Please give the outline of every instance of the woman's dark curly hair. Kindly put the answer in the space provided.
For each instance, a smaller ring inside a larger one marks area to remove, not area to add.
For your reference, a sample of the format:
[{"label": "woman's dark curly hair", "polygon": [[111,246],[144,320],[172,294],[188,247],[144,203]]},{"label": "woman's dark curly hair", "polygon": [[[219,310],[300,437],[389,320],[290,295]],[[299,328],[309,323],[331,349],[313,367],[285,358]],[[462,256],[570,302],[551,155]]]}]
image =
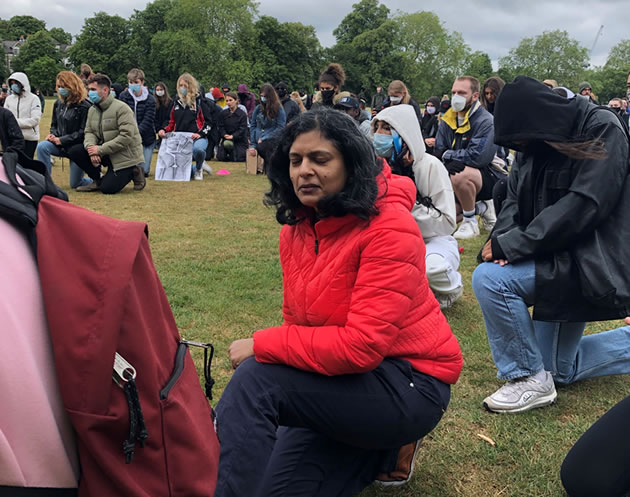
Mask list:
[{"label": "woman's dark curly hair", "polygon": [[318,129],[324,138],[332,142],[342,155],[347,174],[347,181],[342,191],[328,196],[320,200],[317,207],[319,217],[341,217],[351,213],[364,220],[368,220],[379,212],[376,204],[378,193],[377,177],[382,171],[381,163],[377,159],[372,145],[359,129],[354,120],[344,113],[326,108],[322,108],[300,114],[283,131],[278,139],[278,146],[266,168],[272,189],[265,195],[265,206],[276,206],[276,218],[279,223],[293,225],[308,217],[308,212],[295,194],[289,172],[290,166],[289,153],[293,143],[299,135]]}]

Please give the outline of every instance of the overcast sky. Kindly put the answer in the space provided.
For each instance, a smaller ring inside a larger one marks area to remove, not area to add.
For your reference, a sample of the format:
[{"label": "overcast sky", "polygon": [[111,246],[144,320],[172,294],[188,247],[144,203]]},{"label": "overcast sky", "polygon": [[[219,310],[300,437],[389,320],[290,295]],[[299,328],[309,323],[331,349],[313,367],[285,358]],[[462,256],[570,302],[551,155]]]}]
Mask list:
[{"label": "overcast sky", "polygon": [[[487,52],[494,63],[503,56],[523,38],[539,35],[544,31],[559,29],[566,30],[571,38],[575,39],[588,49],[592,47],[601,24],[605,26],[592,53],[591,64],[598,65],[605,63],[610,48],[623,39],[630,38],[627,24],[630,13],[627,0],[592,0],[588,2],[580,0],[496,0],[492,1],[470,0],[433,1],[415,0],[388,0],[384,2],[392,13],[400,10],[409,13],[424,10],[434,11],[449,31],[458,30],[472,49]],[[80,32],[84,18],[92,16],[95,10],[101,10],[127,18],[132,14],[134,9],[143,10],[148,1],[142,0],[110,0],[96,4],[79,0],[20,0],[4,2],[0,14],[4,20],[16,15],[29,14],[46,21],[47,27],[61,27],[75,35]],[[295,21],[313,25],[323,46],[330,46],[334,44],[333,30],[358,0],[311,0],[291,2],[284,0],[259,0],[259,15],[270,15],[282,22]]]}]

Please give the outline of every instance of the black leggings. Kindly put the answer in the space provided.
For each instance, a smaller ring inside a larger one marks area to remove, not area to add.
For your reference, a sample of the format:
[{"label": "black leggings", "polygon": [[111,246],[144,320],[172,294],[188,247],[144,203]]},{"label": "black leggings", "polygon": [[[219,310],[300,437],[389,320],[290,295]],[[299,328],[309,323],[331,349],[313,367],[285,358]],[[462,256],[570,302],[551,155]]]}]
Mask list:
[{"label": "black leggings", "polygon": [[33,141],[25,140],[25,147],[24,151],[27,156],[31,159],[33,159],[38,143],[38,141]]},{"label": "black leggings", "polygon": [[630,395],[612,408],[585,432],[568,453],[561,468],[561,481],[570,497],[624,497],[630,494]]}]

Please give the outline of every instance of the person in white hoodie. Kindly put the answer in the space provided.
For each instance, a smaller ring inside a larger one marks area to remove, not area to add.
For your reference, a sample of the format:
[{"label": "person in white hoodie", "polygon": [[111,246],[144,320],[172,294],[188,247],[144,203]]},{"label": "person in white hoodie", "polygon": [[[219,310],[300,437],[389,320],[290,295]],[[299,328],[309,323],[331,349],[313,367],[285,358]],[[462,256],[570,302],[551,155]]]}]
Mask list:
[{"label": "person in white hoodie", "polygon": [[38,96],[32,93],[29,81],[27,75],[22,72],[14,72],[7,80],[11,93],[6,99],[3,106],[13,113],[24,136],[25,142],[25,154],[33,159],[37,145],[40,138],[39,125],[42,114],[40,101]]},{"label": "person in white hoodie", "polygon": [[450,307],[463,293],[462,276],[458,271],[460,261],[457,241],[452,235],[456,228],[456,214],[455,199],[448,172],[439,159],[425,152],[425,145],[415,111],[410,105],[399,105],[386,108],[377,114],[372,122],[373,139],[376,153],[388,161],[394,173],[409,177],[415,182],[417,191],[417,201],[412,210],[412,214],[416,220],[426,246],[426,268],[429,284],[442,309]]}]

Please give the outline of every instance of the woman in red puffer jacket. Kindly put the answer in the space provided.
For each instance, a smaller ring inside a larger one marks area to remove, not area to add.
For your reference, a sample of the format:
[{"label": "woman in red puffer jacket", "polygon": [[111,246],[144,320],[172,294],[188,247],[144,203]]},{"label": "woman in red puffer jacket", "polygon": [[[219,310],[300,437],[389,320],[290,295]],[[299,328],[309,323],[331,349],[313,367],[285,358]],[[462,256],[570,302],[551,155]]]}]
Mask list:
[{"label": "woman in red puffer jacket", "polygon": [[284,286],[283,325],[257,331],[252,338],[235,341],[230,348],[230,358],[236,370],[217,407],[218,431],[222,446],[216,497],[283,494],[289,489],[297,495],[354,495],[378,477],[388,484],[404,483],[411,474],[417,441],[432,430],[439,421],[450,400],[450,384],[456,383],[463,364],[459,346],[427,283],[424,265],[425,249],[420,231],[410,212],[416,197],[415,186],[410,179],[392,175],[388,166],[378,162],[371,145],[348,116],[333,110],[324,109],[299,115],[284,131],[267,172],[272,185],[266,201],[277,208],[276,218],[283,226],[279,242]]}]

